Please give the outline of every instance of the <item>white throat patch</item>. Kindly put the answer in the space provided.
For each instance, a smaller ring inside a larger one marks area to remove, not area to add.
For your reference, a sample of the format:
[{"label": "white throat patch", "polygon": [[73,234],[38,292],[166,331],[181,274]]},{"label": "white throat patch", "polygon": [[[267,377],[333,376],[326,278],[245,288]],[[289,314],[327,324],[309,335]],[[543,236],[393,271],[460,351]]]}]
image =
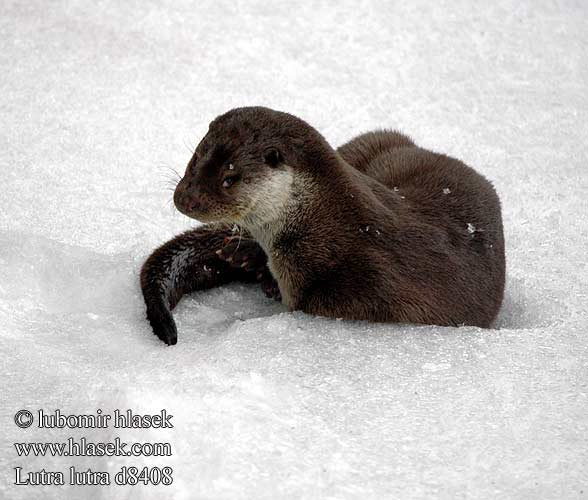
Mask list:
[{"label": "white throat patch", "polygon": [[310,178],[299,172],[294,172],[289,166],[285,170],[278,171],[253,188],[254,196],[251,209],[243,219],[243,226],[246,227],[269,255],[276,236],[283,230],[285,225],[299,218],[297,216],[302,209],[301,205],[306,205],[314,192],[314,184]]}]

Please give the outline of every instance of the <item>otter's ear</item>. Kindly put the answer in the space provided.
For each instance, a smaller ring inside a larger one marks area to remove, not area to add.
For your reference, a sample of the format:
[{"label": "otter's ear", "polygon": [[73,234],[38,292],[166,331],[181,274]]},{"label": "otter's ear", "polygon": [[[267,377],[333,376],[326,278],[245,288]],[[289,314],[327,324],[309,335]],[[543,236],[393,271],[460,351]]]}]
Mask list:
[{"label": "otter's ear", "polygon": [[282,155],[278,149],[272,147],[265,150],[263,156],[264,160],[268,165],[272,167],[276,167],[280,163],[283,161]]}]

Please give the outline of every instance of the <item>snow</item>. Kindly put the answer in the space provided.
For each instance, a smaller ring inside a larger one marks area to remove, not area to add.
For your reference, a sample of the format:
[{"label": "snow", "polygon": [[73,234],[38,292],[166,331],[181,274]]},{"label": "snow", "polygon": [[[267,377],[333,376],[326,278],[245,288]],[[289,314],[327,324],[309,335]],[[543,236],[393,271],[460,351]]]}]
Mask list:
[{"label": "snow", "polygon": [[[586,3],[576,1],[416,2],[368,2],[272,3],[235,1],[167,2],[42,2],[4,2],[0,7],[0,176],[0,351],[2,355],[0,498],[47,498],[582,498],[587,496],[588,434],[588,271],[585,258],[588,244],[588,40]],[[295,113],[317,127],[336,146],[360,132],[380,127],[397,127],[425,147],[458,157],[492,179],[502,199],[507,246],[508,280],[504,306],[494,330],[375,324],[328,320],[286,311],[253,286],[231,285],[184,299],[175,313],[180,334],[178,346],[167,348],[149,331],[138,283],[139,267],[152,249],[193,224],[172,209],[168,167],[182,172],[192,149],[215,116],[234,106],[259,104]],[[65,471],[70,467],[116,472],[122,465],[174,467],[172,486],[14,486],[14,469]],[[165,408],[173,416],[174,429],[17,429],[12,418],[19,409],[77,414],[113,413],[115,409],[154,414]],[[71,436],[107,441],[171,442],[172,457],[17,457],[12,442],[65,440]]]}]

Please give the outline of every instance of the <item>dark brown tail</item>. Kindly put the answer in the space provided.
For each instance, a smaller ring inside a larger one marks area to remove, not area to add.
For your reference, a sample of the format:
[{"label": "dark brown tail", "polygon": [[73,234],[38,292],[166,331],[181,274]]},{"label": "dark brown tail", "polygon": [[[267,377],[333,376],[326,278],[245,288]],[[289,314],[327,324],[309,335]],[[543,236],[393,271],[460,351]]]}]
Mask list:
[{"label": "dark brown tail", "polygon": [[365,172],[368,168],[371,162],[380,155],[398,148],[415,146],[414,142],[408,137],[396,131],[384,130],[379,130],[359,135],[338,148],[337,152],[342,156],[345,161],[358,170]]},{"label": "dark brown tail", "polygon": [[204,226],[183,233],[162,245],[151,254],[141,269],[140,280],[147,311],[147,317],[155,334],[168,345],[177,344],[177,329],[171,312],[184,294],[197,290],[207,289],[233,281],[255,281],[255,273],[233,267],[228,263],[220,259],[216,252],[222,248],[225,238],[233,234],[228,226]]}]

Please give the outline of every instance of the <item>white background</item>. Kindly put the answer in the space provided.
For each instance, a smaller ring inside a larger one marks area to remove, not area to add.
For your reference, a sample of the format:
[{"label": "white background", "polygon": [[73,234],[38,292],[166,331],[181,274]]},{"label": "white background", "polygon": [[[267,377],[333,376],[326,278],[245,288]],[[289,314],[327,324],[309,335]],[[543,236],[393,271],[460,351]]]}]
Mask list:
[{"label": "white background", "polygon": [[[457,1],[272,3],[235,1],[163,2],[12,2],[4,0],[0,8],[0,345],[1,358],[0,495],[4,498],[449,498],[585,498],[588,494],[587,314],[588,174],[588,8],[584,1]],[[187,297],[176,310],[179,345],[167,348],[150,332],[138,283],[139,266],[155,247],[192,224],[171,206],[170,167],[182,172],[192,149],[217,114],[241,105],[264,105],[299,115],[320,130],[335,147],[359,133],[378,127],[399,128],[424,147],[457,156],[493,181],[503,201],[508,267],[506,299],[495,329],[422,327],[329,321],[294,313],[266,299],[256,287],[235,285]],[[65,471],[71,465],[115,472],[121,465],[173,465],[175,481],[171,487],[13,487],[14,467]],[[19,408],[76,413],[112,412],[115,408],[154,413],[165,407],[174,417],[175,429],[128,432],[18,429],[11,418]],[[12,442],[63,440],[70,436],[172,442],[174,456],[166,459],[17,458]]]}]

